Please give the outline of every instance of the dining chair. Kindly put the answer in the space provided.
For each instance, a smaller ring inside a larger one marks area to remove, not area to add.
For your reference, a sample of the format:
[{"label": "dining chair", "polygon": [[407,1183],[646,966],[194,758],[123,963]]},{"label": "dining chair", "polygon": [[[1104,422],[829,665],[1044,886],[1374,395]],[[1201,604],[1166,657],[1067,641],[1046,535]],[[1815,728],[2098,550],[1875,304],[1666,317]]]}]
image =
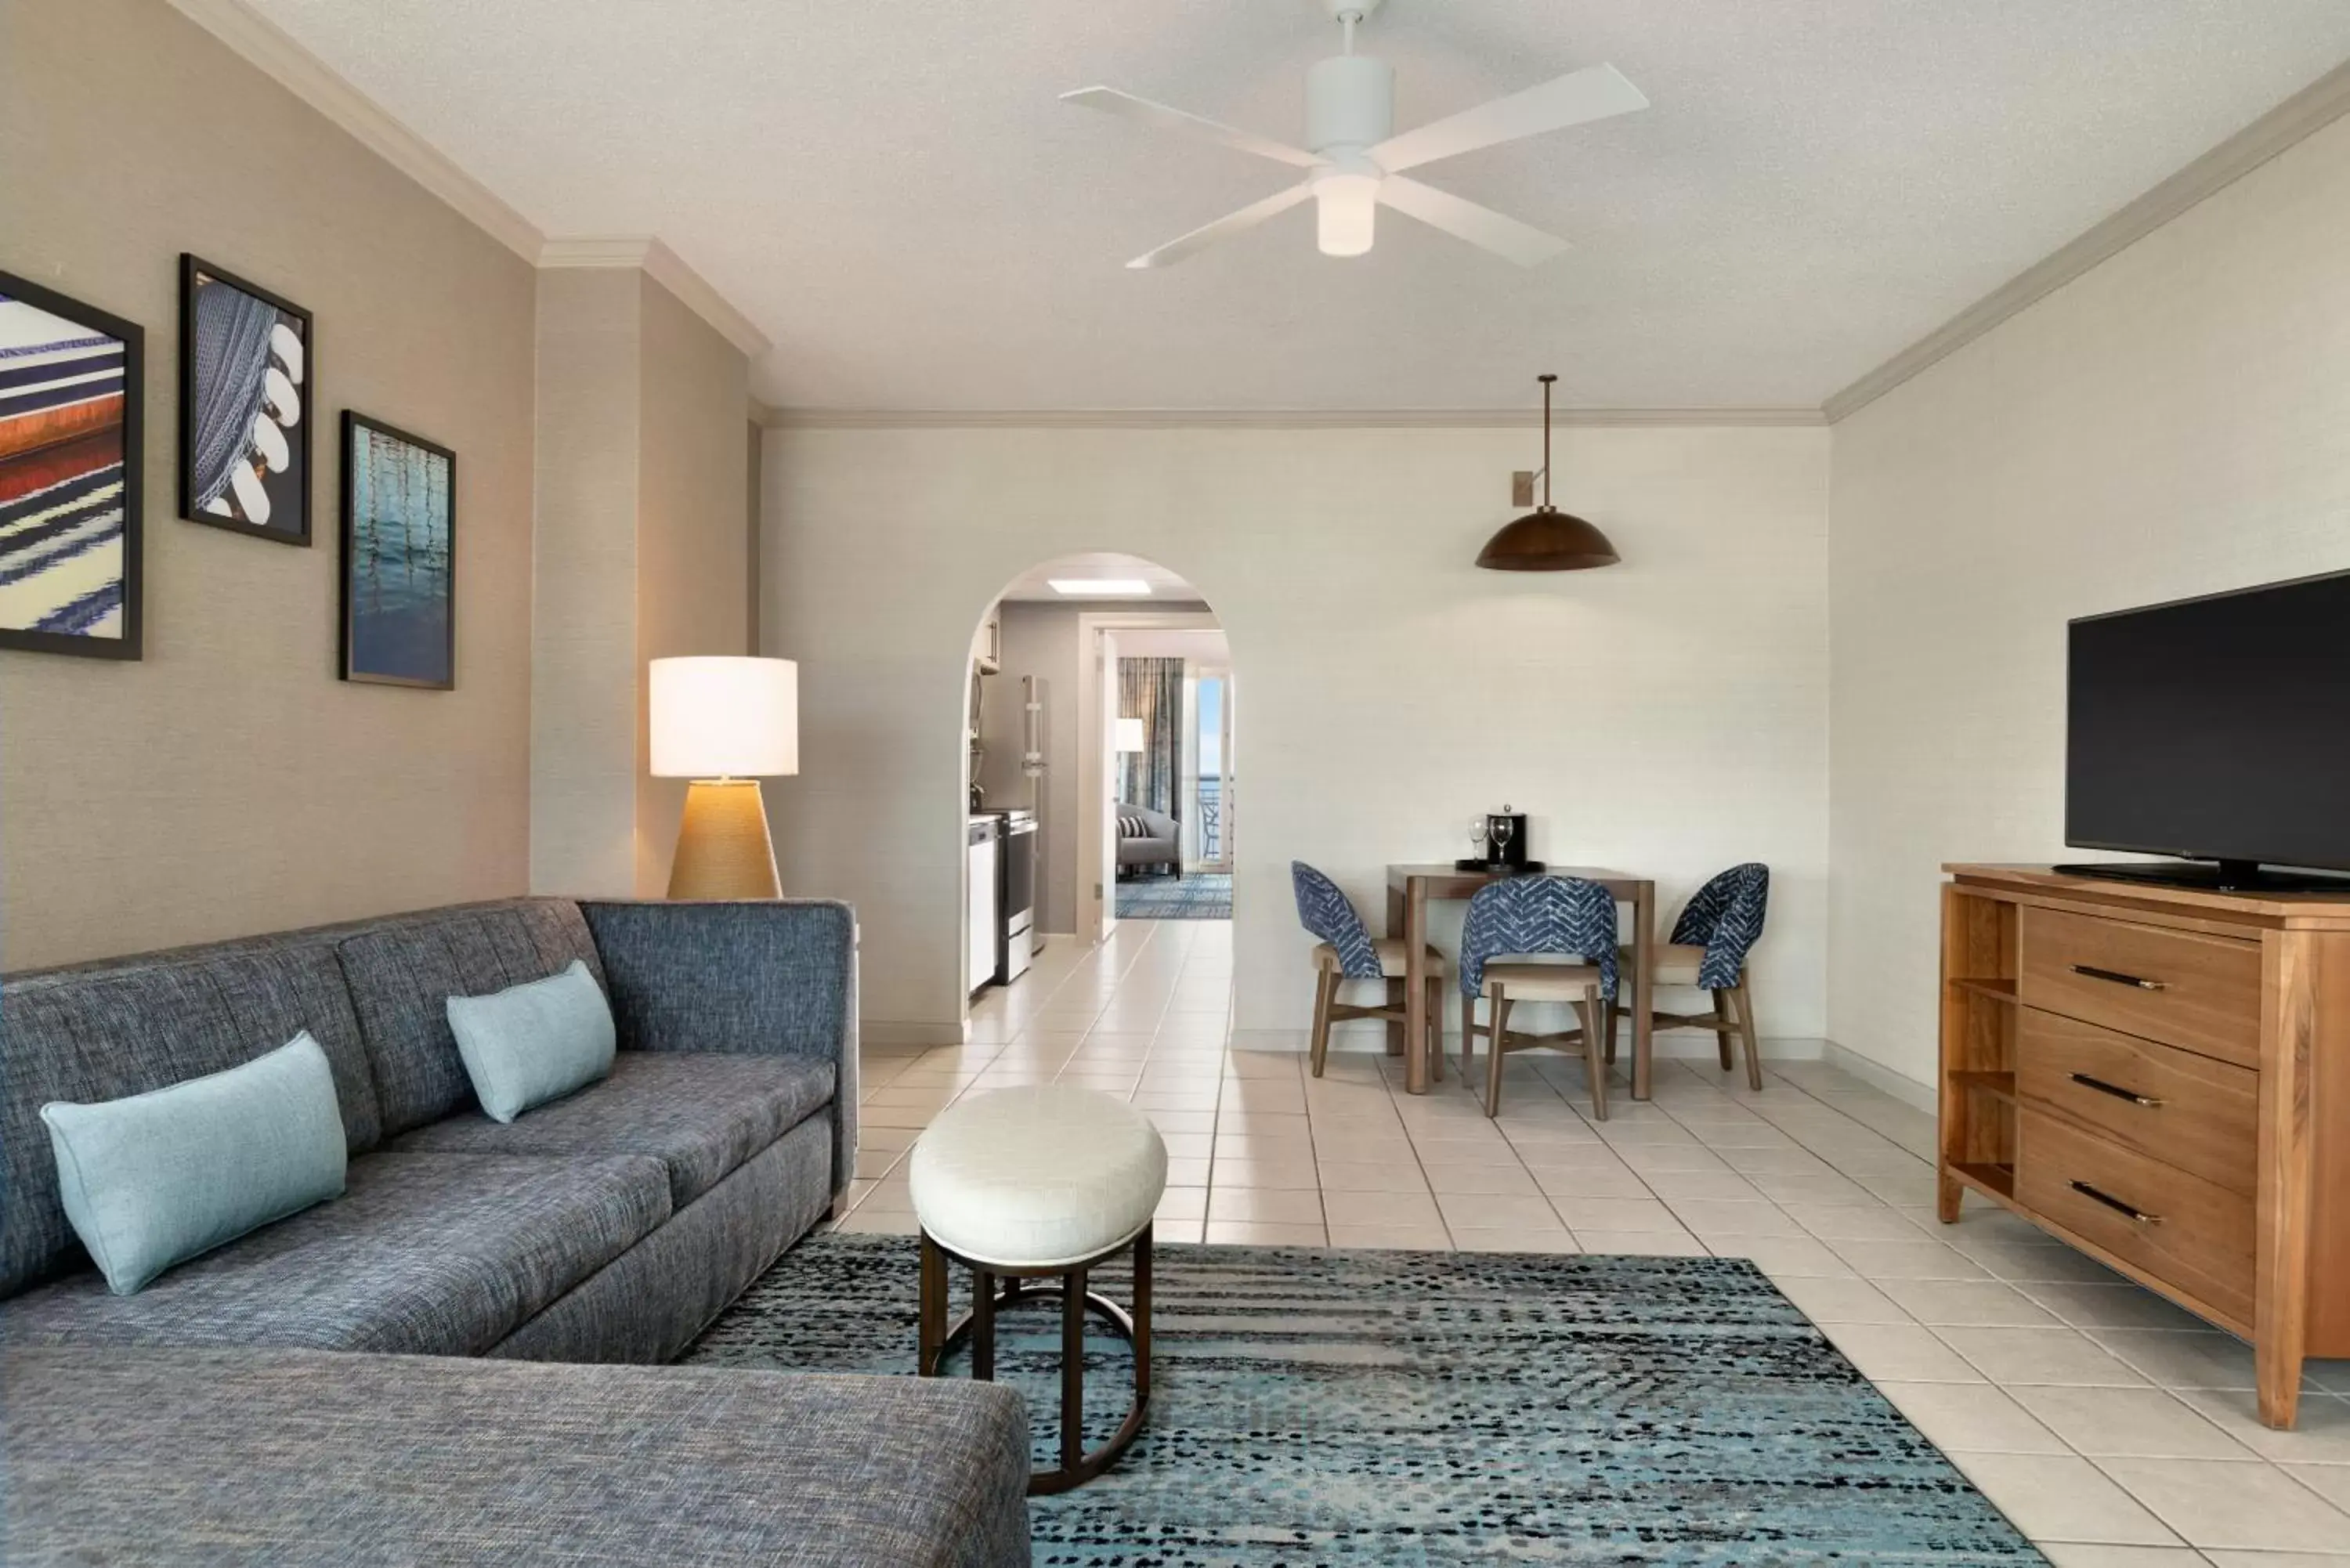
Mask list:
[{"label": "dining chair", "polygon": [[1652,1029],[1696,1028],[1716,1033],[1721,1069],[1734,1070],[1733,1036],[1742,1046],[1748,1083],[1754,1091],[1763,1087],[1746,958],[1763,929],[1770,873],[1762,863],[1743,863],[1710,878],[1690,899],[1673,927],[1669,941],[1659,949],[1653,971],[1655,984],[1704,989],[1711,993],[1711,1013],[1651,1012]]},{"label": "dining chair", "polygon": [[[1583,1046],[1596,1119],[1607,1119],[1607,1065],[1604,1048],[1619,973],[1617,899],[1595,882],[1566,877],[1519,876],[1489,883],[1471,898],[1464,921],[1460,962],[1462,1005],[1462,1075],[1471,1079],[1475,1037],[1482,1032],[1489,1039],[1484,1107],[1489,1118],[1498,1116],[1505,1054],[1540,1044],[1579,1044]],[[1508,1029],[1510,1009],[1520,1002],[1567,1002],[1575,1007],[1582,1027],[1547,1034],[1520,1034]],[[1487,1002],[1488,1023],[1481,1029],[1474,1018],[1479,997]],[[1575,962],[1538,961],[1570,957]]]},{"label": "dining chair", "polygon": [[[1317,1077],[1323,1075],[1333,1022],[1374,1017],[1399,1024],[1409,1021],[1405,1002],[1408,948],[1401,939],[1373,939],[1347,895],[1321,871],[1301,861],[1292,861],[1293,888],[1300,923],[1321,941],[1314,950],[1317,979],[1310,1048],[1311,1073]],[[1441,1074],[1441,987],[1445,966],[1441,954],[1431,947],[1425,950],[1427,1041],[1409,1044],[1409,1048],[1425,1049],[1435,1070]],[[1339,1002],[1339,988],[1352,980],[1380,980],[1387,986],[1385,1005],[1366,1007]]]}]

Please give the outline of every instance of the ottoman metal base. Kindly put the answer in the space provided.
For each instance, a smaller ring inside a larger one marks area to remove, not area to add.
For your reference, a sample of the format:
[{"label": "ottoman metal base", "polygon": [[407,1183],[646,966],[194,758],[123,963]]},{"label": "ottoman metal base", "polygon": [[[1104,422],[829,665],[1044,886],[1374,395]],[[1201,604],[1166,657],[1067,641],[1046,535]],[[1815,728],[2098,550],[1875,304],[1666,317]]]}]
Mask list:
[{"label": "ottoman metal base", "polygon": [[[1057,1298],[1062,1305],[1062,1329],[1059,1467],[1030,1474],[1029,1495],[1055,1494],[1083,1484],[1107,1470],[1133,1441],[1144,1424],[1149,1397],[1151,1255],[1151,1228],[1147,1224],[1130,1241],[1070,1265],[1014,1271],[962,1258],[940,1244],[925,1231],[921,1233],[918,1370],[922,1376],[936,1376],[945,1357],[968,1339],[972,1353],[972,1376],[993,1382],[996,1312],[1025,1301]],[[1133,1399],[1119,1428],[1104,1445],[1089,1453],[1083,1449],[1084,1323],[1087,1311],[1092,1311],[1133,1348]],[[1087,1290],[1088,1272],[1130,1248],[1133,1254],[1133,1305],[1131,1314],[1106,1297]],[[973,1306],[951,1324],[947,1321],[949,1263],[961,1263],[972,1272]],[[1057,1286],[1031,1287],[1031,1280],[1059,1280]]]}]

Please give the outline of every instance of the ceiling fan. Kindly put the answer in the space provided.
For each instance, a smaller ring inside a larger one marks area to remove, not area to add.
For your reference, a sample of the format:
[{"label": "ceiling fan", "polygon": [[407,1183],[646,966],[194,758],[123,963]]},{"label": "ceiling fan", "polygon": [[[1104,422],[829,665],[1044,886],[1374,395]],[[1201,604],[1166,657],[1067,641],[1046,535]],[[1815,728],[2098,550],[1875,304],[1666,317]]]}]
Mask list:
[{"label": "ceiling fan", "polygon": [[1394,68],[1388,62],[1353,53],[1356,26],[1378,10],[1382,0],[1322,0],[1325,7],[1344,28],[1346,52],[1312,66],[1307,77],[1307,149],[1299,149],[1102,85],[1065,93],[1062,99],[1257,154],[1308,171],[1302,182],[1208,223],[1126,264],[1136,270],[1166,266],[1312,198],[1316,203],[1318,249],[1330,256],[1360,256],[1372,247],[1376,208],[1381,204],[1525,266],[1536,265],[1567,248],[1565,242],[1500,213],[1404,176],[1403,171],[1469,151],[1646,108],[1648,100],[1609,64],[1589,67],[1402,133],[1393,133]]}]

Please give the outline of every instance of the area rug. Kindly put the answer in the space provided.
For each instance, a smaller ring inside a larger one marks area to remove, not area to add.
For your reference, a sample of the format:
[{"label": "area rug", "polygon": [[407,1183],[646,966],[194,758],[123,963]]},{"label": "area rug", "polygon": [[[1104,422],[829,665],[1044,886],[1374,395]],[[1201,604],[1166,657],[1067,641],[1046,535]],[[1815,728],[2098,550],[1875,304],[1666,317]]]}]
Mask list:
[{"label": "area rug", "polygon": [[1193,873],[1178,879],[1170,875],[1117,883],[1116,914],[1118,919],[1230,919],[1232,915],[1232,878],[1229,873]]},{"label": "area rug", "polygon": [[[1068,1495],[1031,1500],[1036,1564],[1068,1566],[1528,1563],[1685,1565],[2044,1564],[2045,1560],[1751,1264],[1735,1260],[1166,1246],[1157,1251],[1153,1399],[1147,1428],[1116,1469]],[[801,1242],[685,1355],[702,1364],[910,1375],[915,1348],[916,1250],[911,1238],[824,1234]],[[999,1321],[998,1376],[1028,1394],[1038,1467],[1054,1463],[1057,1309],[1023,1305]],[[1104,1440],[1121,1414],[1132,1366],[1122,1344],[1105,1333],[1087,1339],[1087,1445]],[[1127,1300],[1125,1271],[1103,1269],[1096,1288]]]}]

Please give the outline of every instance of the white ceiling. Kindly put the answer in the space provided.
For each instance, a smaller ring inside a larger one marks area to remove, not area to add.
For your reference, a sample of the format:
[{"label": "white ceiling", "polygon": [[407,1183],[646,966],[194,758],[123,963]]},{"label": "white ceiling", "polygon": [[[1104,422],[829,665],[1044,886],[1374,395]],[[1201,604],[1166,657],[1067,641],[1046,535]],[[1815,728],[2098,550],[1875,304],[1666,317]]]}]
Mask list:
[{"label": "white ceiling", "polygon": [[1013,601],[1041,601],[1079,605],[1140,602],[1129,599],[1076,597],[1056,593],[1048,585],[1053,578],[1139,579],[1150,586],[1149,601],[1160,603],[1195,602],[1203,597],[1183,577],[1145,558],[1114,553],[1097,552],[1067,556],[1044,563],[1015,579],[1001,597]]},{"label": "white ceiling", "polygon": [[1281,187],[1287,170],[1056,102],[1059,91],[1101,81],[1286,140],[1302,136],[1304,69],[1336,45],[1315,0],[1069,0],[918,5],[900,0],[252,0],[254,5],[551,235],[658,234],[775,343],[754,383],[771,403],[827,410],[1498,409],[1531,406],[1534,373],[1555,369],[1565,407],[1813,406],[2350,57],[2350,3],[2309,0],[1388,0],[1363,43],[1398,66],[1398,125],[1407,128],[1580,67],[1611,59],[1649,95],[1649,111],[1427,166],[1422,178],[1574,240],[1575,251],[1528,273],[1385,212],[1374,253],[1347,262],[1315,254],[1310,206],[1165,272],[1128,273],[1124,259]]}]

